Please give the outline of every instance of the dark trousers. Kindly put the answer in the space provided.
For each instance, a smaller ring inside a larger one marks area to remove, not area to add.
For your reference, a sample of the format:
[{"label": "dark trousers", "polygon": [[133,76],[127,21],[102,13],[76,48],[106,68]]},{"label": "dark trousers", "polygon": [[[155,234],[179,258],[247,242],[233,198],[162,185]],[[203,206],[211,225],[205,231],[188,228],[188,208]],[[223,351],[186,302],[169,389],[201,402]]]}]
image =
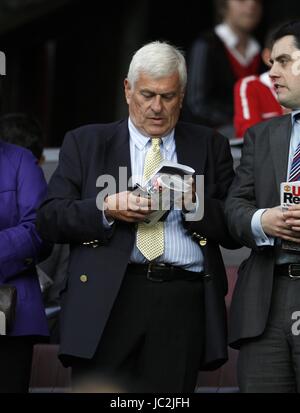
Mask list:
[{"label": "dark trousers", "polygon": [[16,337],[0,336],[0,393],[27,393],[28,391],[30,378],[33,348],[34,344],[36,341],[34,338],[25,336]]},{"label": "dark trousers", "polygon": [[263,335],[241,346],[238,363],[238,378],[239,386],[242,392],[257,393],[291,393],[300,392],[300,283],[300,279],[293,279],[283,276],[275,276],[273,290],[271,307],[267,325]]},{"label": "dark trousers", "polygon": [[202,280],[191,281],[181,280],[162,282],[155,282],[147,280],[145,276],[127,273],[94,357],[90,360],[74,358],[72,365],[72,377],[74,391],[137,392],[193,392],[196,384],[198,369],[202,358],[204,326],[203,287]]}]

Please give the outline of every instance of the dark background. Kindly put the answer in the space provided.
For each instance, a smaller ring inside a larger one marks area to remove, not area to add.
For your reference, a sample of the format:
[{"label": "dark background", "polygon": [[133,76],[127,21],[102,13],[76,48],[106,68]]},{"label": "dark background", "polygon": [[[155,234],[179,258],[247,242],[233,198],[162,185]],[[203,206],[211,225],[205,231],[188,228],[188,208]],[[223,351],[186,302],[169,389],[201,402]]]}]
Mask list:
[{"label": "dark background", "polygon": [[[123,95],[123,82],[132,54],[143,44],[152,40],[167,40],[187,51],[193,40],[204,30],[214,25],[213,0],[203,1],[190,0],[180,1],[162,0],[158,2],[147,0],[108,1],[96,0],[0,0],[0,50],[6,54],[6,76],[0,77],[0,115],[8,112],[23,111],[34,115],[40,120],[45,132],[46,146],[60,146],[65,132],[82,124],[94,122],[110,122],[125,116],[127,111]],[[264,2],[264,18],[256,34],[261,43],[268,27],[284,20],[300,16],[299,0],[270,0]]]}]

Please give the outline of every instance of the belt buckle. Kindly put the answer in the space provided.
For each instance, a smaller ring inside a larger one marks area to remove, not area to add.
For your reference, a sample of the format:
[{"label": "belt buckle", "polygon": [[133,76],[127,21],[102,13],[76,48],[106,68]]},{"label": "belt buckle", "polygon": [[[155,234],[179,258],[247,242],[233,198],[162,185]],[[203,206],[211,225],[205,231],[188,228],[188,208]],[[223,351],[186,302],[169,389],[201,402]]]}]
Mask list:
[{"label": "belt buckle", "polygon": [[[297,279],[300,278],[300,275],[297,276],[292,274],[292,267],[295,265],[300,265],[298,264],[289,264],[288,269],[288,273],[289,277],[293,279]],[[299,270],[300,272],[300,269]]]},{"label": "belt buckle", "polygon": [[149,263],[148,266],[146,278],[151,281],[154,282],[162,282],[165,281],[161,278],[153,278],[151,275],[153,263]]}]

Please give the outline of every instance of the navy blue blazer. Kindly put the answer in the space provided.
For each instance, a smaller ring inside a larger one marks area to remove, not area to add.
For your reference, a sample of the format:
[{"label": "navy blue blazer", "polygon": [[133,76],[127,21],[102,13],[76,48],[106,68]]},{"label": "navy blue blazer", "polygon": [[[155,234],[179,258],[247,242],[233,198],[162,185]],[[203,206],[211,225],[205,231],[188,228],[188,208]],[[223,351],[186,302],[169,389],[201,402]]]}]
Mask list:
[{"label": "navy blue blazer", "polygon": [[[96,187],[97,178],[104,174],[112,175],[119,182],[119,166],[128,167],[128,176],[131,176],[131,169],[128,124],[127,119],[110,124],[87,125],[67,133],[61,149],[58,167],[49,184],[48,197],[39,210],[37,223],[39,230],[45,239],[57,243],[70,243],[71,248],[67,282],[64,290],[62,304],[60,358],[65,361],[68,355],[91,358],[95,352],[119,289],[130,257],[135,237],[135,225],[119,221],[114,224],[112,230],[106,230],[102,221],[102,212],[96,208],[96,198],[100,188]],[[229,248],[234,245],[226,227],[223,210],[223,202],[234,175],[230,150],[228,140],[210,129],[201,126],[178,122],[175,131],[175,139],[178,162],[189,165],[195,169],[196,174],[205,174],[204,218],[200,221],[185,223],[190,233],[205,237],[208,241],[203,250],[206,272],[215,275],[216,304],[211,299],[211,308],[206,311],[209,316],[216,314],[216,320],[209,320],[207,340],[217,343],[218,350],[211,343],[207,345],[206,364],[218,360],[221,364],[226,358],[226,321],[224,299],[227,289],[226,275],[220,251],[219,244]],[[88,282],[83,282],[82,274],[88,276]]]}]

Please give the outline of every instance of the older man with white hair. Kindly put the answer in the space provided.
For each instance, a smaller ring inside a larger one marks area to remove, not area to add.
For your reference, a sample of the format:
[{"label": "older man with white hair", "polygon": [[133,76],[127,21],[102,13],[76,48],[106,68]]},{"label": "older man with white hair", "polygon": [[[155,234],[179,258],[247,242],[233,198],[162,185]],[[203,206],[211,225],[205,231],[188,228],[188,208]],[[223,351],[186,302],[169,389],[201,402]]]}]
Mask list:
[{"label": "older man with white hair", "polygon": [[[178,122],[186,84],[186,66],[183,54],[168,43],[156,41],[148,44],[134,54],[125,83],[125,94],[129,109],[128,119],[109,124],[88,125],[67,133],[61,151],[59,165],[50,183],[48,197],[39,211],[38,226],[43,236],[52,242],[69,243],[71,247],[69,277],[63,293],[60,357],[64,364],[72,366],[75,389],[84,389],[84,379],[99,391],[106,380],[126,390],[169,392],[194,391],[198,369],[218,366],[226,360],[226,338],[224,296],[227,288],[225,272],[218,244],[231,248],[232,242],[225,225],[223,210],[223,201],[233,178],[232,160],[227,140],[210,129],[195,125]],[[147,199],[132,192],[129,187],[109,192],[100,211],[96,205],[97,190],[95,181],[103,176],[114,178],[118,189],[124,179],[119,167],[137,184],[139,177],[147,178],[163,159],[191,166],[197,175],[205,174],[205,184],[204,209],[203,220],[187,221],[185,211],[172,209],[166,219],[149,228],[144,222],[152,211]],[[205,282],[208,287],[209,297],[204,295]]]}]

